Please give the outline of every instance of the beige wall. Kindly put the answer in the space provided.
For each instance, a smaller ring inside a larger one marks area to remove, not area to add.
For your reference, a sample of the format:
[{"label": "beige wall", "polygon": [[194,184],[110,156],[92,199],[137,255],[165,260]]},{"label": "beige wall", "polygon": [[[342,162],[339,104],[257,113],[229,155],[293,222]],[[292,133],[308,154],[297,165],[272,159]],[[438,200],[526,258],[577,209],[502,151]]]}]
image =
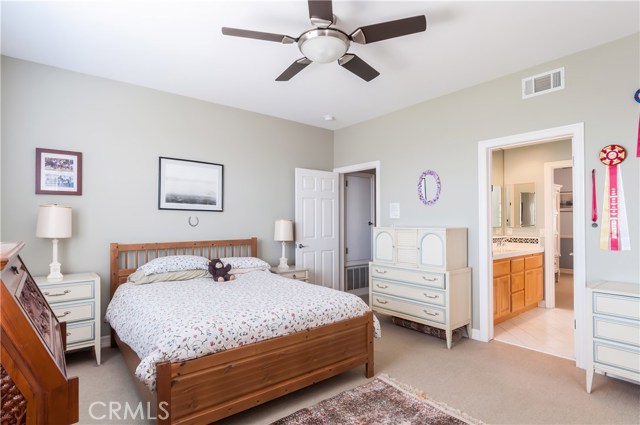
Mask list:
[{"label": "beige wall", "polygon": [[[479,141],[583,122],[585,126],[585,177],[574,184],[588,185],[592,168],[598,169],[598,202],[601,209],[604,166],[598,160],[599,149],[610,143],[618,143],[628,148],[632,155],[622,166],[626,192],[632,251],[625,252],[601,251],[598,246],[599,229],[586,228],[586,282],[602,279],[640,281],[639,241],[640,229],[638,193],[639,161],[634,157],[638,126],[638,104],[633,101],[633,94],[640,85],[640,55],[639,34],[621,40],[547,63],[356,125],[335,132],[334,155],[336,167],[377,160],[381,161],[381,186],[380,190],[382,217],[377,221],[380,226],[463,226],[468,228],[468,257],[473,276],[473,309],[474,327],[478,322],[478,197],[477,190]],[[565,66],[566,86],[563,90],[523,100],[521,93],[521,78]],[[425,169],[435,170],[441,178],[442,192],[439,202],[433,206],[424,206],[419,202],[416,191],[418,175]],[[390,202],[400,202],[401,219],[389,219]],[[590,191],[586,191],[588,203],[586,207],[590,212]]]},{"label": "beige wall", "polygon": [[[57,203],[73,207],[73,238],[60,241],[60,256],[63,272],[96,271],[102,278],[102,300],[108,300],[109,242],[134,242],[218,239],[258,236],[260,257],[277,265],[281,245],[273,241],[273,225],[276,218],[294,218],[294,167],[331,170],[333,163],[333,137],[330,131],[157,91],[4,57],[2,61],[1,240],[25,240],[23,258],[34,275],[46,274],[51,257],[51,241],[34,237],[38,204]],[[157,209],[158,156],[165,156],[224,164],[224,212],[167,211]],[[79,151],[83,153],[83,196],[35,195],[35,147]],[[201,223],[193,229],[188,223],[189,216],[197,216]],[[288,257],[295,257],[290,243]]]},{"label": "beige wall", "polygon": [[[567,57],[337,131],[329,131],[196,100],[8,58],[2,60],[1,240],[25,240],[27,244],[23,256],[34,274],[44,274],[51,257],[50,241],[34,238],[37,206],[46,203],[62,203],[74,207],[74,238],[61,242],[62,272],[94,270],[103,278],[103,299],[108,299],[108,246],[110,242],[160,241],[259,236],[261,256],[274,264],[279,256],[279,245],[271,241],[274,219],[293,216],[294,167],[328,169],[378,160],[381,164],[381,226],[463,226],[469,228],[469,265],[473,268],[474,324],[478,321],[478,237],[477,153],[478,141],[581,122],[585,122],[585,177],[574,184],[586,185],[592,168],[599,170],[598,200],[600,209],[603,169],[597,154],[605,144],[618,143],[633,151],[637,133],[638,107],[632,95],[640,84],[640,53],[638,34],[625,39]],[[225,167],[225,211],[220,214],[157,210],[157,177],[158,155],[222,163]],[[639,163],[632,155],[621,167],[625,182],[632,251],[616,253],[598,250],[598,230],[586,228],[587,281],[606,279],[639,281]],[[34,159],[36,146],[84,152],[84,193],[82,197],[34,195]],[[522,101],[520,94],[521,78],[565,66],[567,89]],[[417,198],[417,178],[424,169],[436,170],[442,181],[440,202],[427,208]],[[390,202],[400,202],[401,219],[388,219]],[[186,223],[189,216],[199,216],[200,226],[192,228]]]}]

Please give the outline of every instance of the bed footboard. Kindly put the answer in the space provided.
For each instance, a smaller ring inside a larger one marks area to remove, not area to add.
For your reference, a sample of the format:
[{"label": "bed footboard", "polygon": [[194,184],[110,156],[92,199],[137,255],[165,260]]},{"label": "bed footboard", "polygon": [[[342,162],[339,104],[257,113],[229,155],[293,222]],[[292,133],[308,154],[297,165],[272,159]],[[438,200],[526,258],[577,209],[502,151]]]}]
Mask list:
[{"label": "bed footboard", "polygon": [[[273,339],[179,363],[164,362],[157,365],[157,394],[158,412],[168,411],[169,415],[158,415],[158,424],[201,424],[216,421],[364,364],[367,377],[373,377],[373,317],[370,311],[364,316]],[[164,421],[160,416],[168,416]]]}]

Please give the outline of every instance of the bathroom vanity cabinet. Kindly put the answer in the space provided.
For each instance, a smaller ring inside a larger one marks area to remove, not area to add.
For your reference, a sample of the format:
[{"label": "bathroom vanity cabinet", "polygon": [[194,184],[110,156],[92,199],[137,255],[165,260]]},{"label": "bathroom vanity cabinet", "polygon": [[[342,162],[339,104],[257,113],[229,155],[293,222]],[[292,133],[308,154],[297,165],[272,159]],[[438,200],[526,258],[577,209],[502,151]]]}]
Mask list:
[{"label": "bathroom vanity cabinet", "polygon": [[493,261],[494,319],[494,324],[504,321],[530,309],[535,308],[544,297],[544,284],[543,253],[537,253],[528,255],[516,256]]}]

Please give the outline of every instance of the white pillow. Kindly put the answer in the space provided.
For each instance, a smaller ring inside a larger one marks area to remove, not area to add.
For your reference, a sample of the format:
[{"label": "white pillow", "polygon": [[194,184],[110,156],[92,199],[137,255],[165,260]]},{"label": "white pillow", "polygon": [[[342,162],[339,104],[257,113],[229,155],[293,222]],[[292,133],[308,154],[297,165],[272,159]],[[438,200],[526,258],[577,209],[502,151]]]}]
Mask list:
[{"label": "white pillow", "polygon": [[259,258],[255,257],[226,257],[219,259],[226,265],[231,263],[232,269],[240,269],[247,268],[268,270],[271,267],[269,263]]},{"label": "white pillow", "polygon": [[168,256],[156,258],[141,266],[137,270],[143,272],[146,276],[153,274],[175,271],[188,270],[194,270],[199,269],[204,270],[208,270],[208,266],[209,260],[205,257],[189,255],[175,255],[171,256]]}]

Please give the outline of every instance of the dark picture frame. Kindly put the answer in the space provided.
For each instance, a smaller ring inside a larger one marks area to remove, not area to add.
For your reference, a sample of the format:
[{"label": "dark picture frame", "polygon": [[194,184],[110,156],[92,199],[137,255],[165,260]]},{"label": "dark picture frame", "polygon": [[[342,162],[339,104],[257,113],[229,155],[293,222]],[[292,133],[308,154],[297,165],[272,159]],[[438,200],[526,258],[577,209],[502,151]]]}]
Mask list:
[{"label": "dark picture frame", "polygon": [[224,168],[222,164],[165,157],[159,157],[158,209],[167,210],[210,211],[223,212],[223,190]]},{"label": "dark picture frame", "polygon": [[82,153],[80,152],[40,148],[36,148],[36,161],[35,194],[68,195],[82,195]]}]

